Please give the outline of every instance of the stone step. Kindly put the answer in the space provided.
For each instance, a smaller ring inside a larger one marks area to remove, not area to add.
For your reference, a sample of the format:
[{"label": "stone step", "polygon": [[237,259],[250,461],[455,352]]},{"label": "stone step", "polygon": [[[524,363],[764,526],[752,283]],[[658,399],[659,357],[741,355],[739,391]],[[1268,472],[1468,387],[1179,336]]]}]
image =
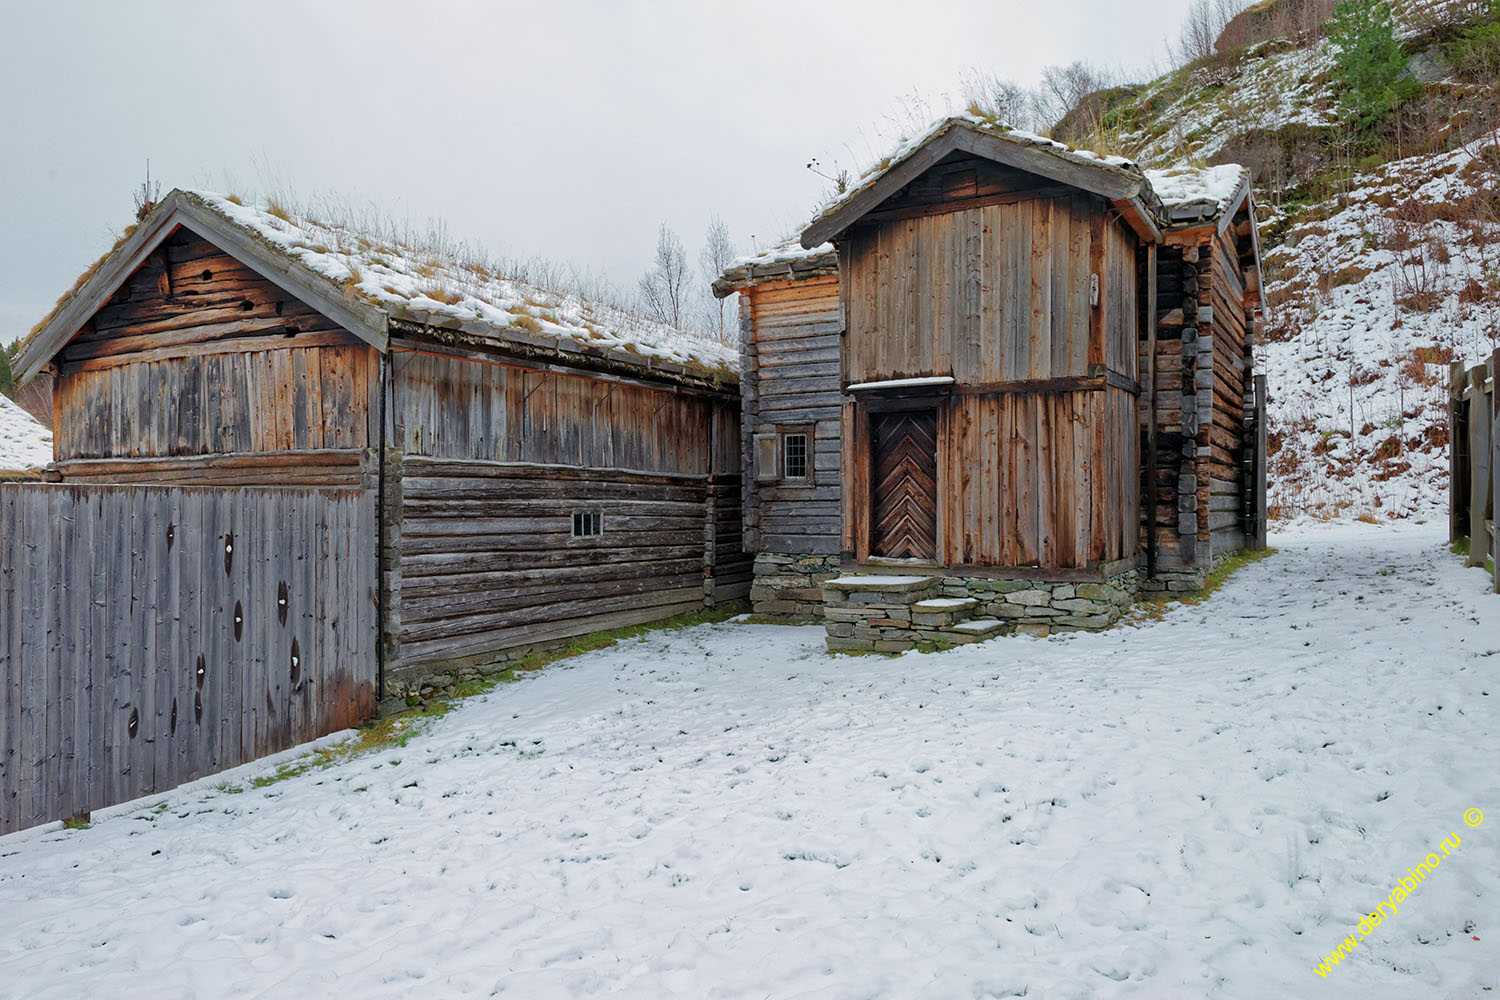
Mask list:
[{"label": "stone step", "polygon": [[934,598],[920,601],[912,605],[913,611],[930,612],[953,612],[966,611],[977,606],[979,602],[972,598]]},{"label": "stone step", "polygon": [[854,575],[841,577],[824,581],[821,586],[826,590],[833,590],[864,593],[873,592],[909,594],[926,590],[941,584],[941,577]]},{"label": "stone step", "polygon": [[966,621],[952,626],[953,631],[971,635],[981,638],[988,638],[1001,632],[1006,626],[1005,622],[992,619],[980,619],[982,620]]},{"label": "stone step", "polygon": [[963,598],[936,598],[919,601],[911,605],[911,621],[914,626],[924,626],[938,628],[947,628],[968,618],[971,611],[979,605],[978,600]]}]

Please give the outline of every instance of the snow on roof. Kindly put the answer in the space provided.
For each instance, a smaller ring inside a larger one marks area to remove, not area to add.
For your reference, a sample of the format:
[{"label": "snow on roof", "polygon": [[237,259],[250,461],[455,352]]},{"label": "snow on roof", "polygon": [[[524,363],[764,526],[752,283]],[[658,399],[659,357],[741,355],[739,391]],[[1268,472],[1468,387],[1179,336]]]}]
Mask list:
[{"label": "snow on roof", "polygon": [[[1163,221],[1170,225],[1188,220],[1203,221],[1219,216],[1248,187],[1249,171],[1235,164],[1205,168],[1177,167],[1166,170],[1143,170],[1137,162],[1129,158],[1076,148],[1042,135],[1016,129],[981,116],[966,114],[940,119],[921,135],[906,141],[892,153],[864,172],[853,186],[826,201],[816,212],[811,225],[835,212],[840,207],[879,181],[884,175],[941,134],[955,127],[971,128],[1019,145],[1043,150],[1075,163],[1119,171],[1144,181],[1140,200],[1148,212],[1158,211],[1153,201],[1160,200]],[[785,244],[771,252],[774,264],[794,252]],[[821,253],[821,247],[803,253]]]},{"label": "snow on roof", "polygon": [[847,387],[850,392],[869,390],[877,390],[949,385],[954,384],[954,377],[948,376],[925,376],[902,379],[875,381],[852,384]]},{"label": "snow on roof", "polygon": [[814,222],[835,212],[838,208],[875,184],[892,169],[940,135],[956,127],[971,128],[1019,145],[1040,149],[1077,163],[1093,167],[1111,168],[1139,177],[1143,174],[1136,162],[1124,157],[1099,154],[1088,150],[1078,149],[1056,140],[1009,126],[986,117],[970,114],[963,114],[940,119],[919,136],[905,141],[893,152],[865,170],[852,186],[832,197],[815,212]]},{"label": "snow on roof", "polygon": [[832,243],[826,242],[809,249],[802,247],[797,236],[792,236],[769,249],[759,253],[741,256],[731,262],[726,271],[749,267],[773,266],[835,255],[836,250]]},{"label": "snow on roof", "polygon": [[1161,201],[1171,221],[1181,221],[1186,217],[1211,218],[1234,206],[1229,203],[1248,191],[1249,171],[1236,163],[1204,168],[1179,166],[1163,170],[1146,170],[1146,178]]},{"label": "snow on roof", "polygon": [[53,458],[53,433],[17,404],[4,396],[0,396],[0,471],[27,470],[47,465]]},{"label": "snow on roof", "polygon": [[462,253],[422,250],[390,236],[344,222],[329,222],[257,205],[243,204],[217,193],[181,192],[309,268],[386,312],[393,319],[437,326],[463,325],[466,333],[480,326],[482,338],[496,343],[554,341],[561,350],[591,349],[616,360],[649,368],[661,362],[680,365],[717,378],[737,379],[738,350],[701,334],[675,328],[621,308],[506,277],[479,260],[464,260]]},{"label": "snow on roof", "polygon": [[721,298],[749,284],[780,278],[798,278],[818,276],[835,272],[837,267],[837,251],[833,244],[826,242],[809,249],[802,247],[797,236],[792,236],[763,252],[742,256],[733,260],[713,285],[713,292]]}]

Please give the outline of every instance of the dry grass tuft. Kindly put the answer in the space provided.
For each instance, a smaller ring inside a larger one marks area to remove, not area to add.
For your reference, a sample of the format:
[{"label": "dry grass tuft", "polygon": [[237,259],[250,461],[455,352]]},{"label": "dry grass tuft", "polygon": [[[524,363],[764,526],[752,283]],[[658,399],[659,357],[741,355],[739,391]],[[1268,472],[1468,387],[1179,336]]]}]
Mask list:
[{"label": "dry grass tuft", "polygon": [[464,297],[462,293],[445,284],[439,283],[422,290],[422,294],[431,299],[449,305],[454,305],[462,301]]}]

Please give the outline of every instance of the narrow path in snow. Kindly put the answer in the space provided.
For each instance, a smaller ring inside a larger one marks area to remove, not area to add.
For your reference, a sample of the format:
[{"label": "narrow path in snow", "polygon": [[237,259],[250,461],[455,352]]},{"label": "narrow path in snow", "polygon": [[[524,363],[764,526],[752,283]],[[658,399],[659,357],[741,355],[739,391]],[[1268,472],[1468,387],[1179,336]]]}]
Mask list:
[{"label": "narrow path in snow", "polygon": [[[1009,638],[946,653],[895,658],[826,656],[819,629],[724,625],[651,635],[566,662],[462,707],[405,747],[238,795],[201,787],[167,795],[161,809],[123,808],[88,830],[34,832],[0,839],[0,995],[304,996],[725,997],[1469,997],[1500,989],[1500,599],[1448,552],[1436,526],[1392,529],[1352,525],[1273,538],[1281,553],[1242,571],[1208,602],[1106,633],[1049,640]],[[1450,831],[1463,843],[1341,966],[1321,978],[1313,968]],[[1474,806],[1493,818],[1471,830],[1460,817]]]}]

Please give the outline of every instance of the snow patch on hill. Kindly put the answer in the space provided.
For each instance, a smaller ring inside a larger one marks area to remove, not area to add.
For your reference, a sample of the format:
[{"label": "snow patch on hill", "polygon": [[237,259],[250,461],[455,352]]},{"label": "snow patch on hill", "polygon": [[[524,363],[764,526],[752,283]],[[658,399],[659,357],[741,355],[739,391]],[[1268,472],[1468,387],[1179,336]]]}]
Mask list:
[{"label": "snow patch on hill", "polygon": [[1446,507],[1448,363],[1454,359],[1473,366],[1500,347],[1500,228],[1493,216],[1500,149],[1488,139],[1448,153],[1400,160],[1357,178],[1348,193],[1291,228],[1286,241],[1266,254],[1266,292],[1270,315],[1258,363],[1268,375],[1272,448],[1270,504],[1279,515],[1432,516]]},{"label": "snow patch on hill", "polygon": [[0,470],[28,470],[49,464],[53,457],[53,438],[51,432],[17,404],[4,396],[0,396]]}]

